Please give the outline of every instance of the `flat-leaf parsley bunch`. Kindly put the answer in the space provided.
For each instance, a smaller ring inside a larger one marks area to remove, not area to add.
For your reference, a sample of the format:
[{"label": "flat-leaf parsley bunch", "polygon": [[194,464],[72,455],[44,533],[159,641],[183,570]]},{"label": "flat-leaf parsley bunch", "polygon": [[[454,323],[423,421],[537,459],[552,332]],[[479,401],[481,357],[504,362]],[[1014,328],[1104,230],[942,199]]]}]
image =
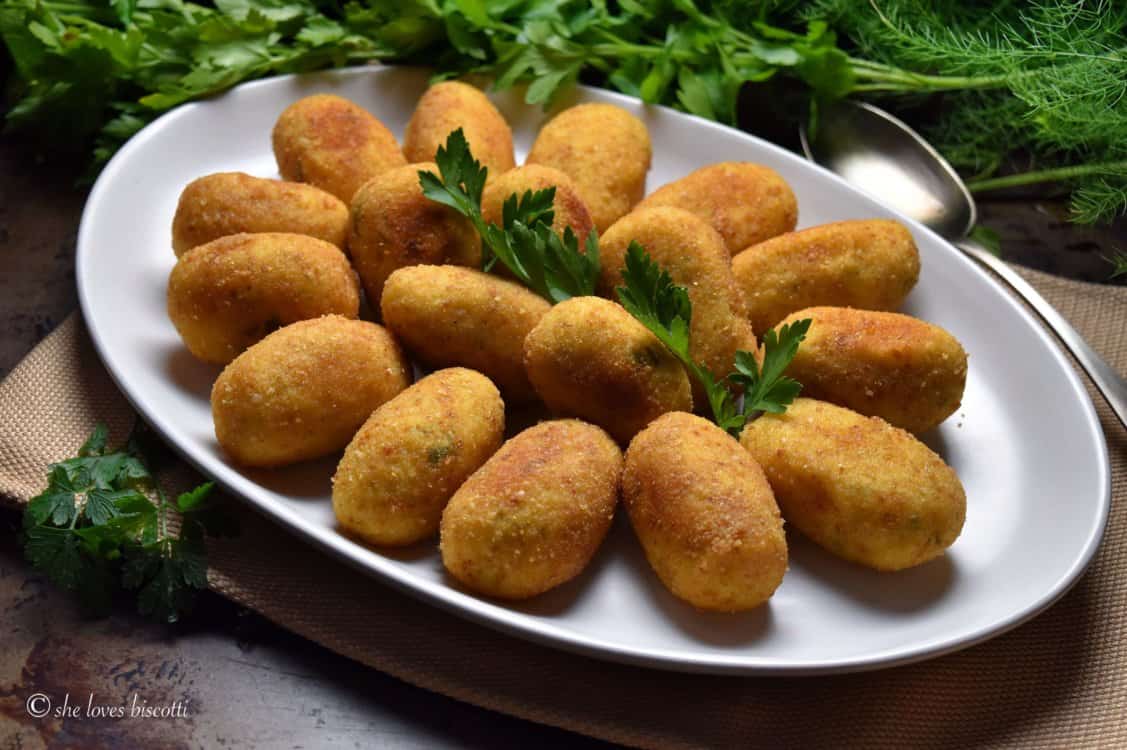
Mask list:
[{"label": "flat-leaf parsley bunch", "polygon": [[123,446],[111,451],[107,446],[108,430],[99,424],[75,457],[50,465],[46,490],[29,501],[23,516],[24,551],[29,562],[60,588],[75,593],[88,611],[101,614],[108,609],[115,591],[122,589],[136,591],[139,612],[155,620],[172,623],[190,610],[196,591],[207,587],[207,559],[204,535],[223,535],[235,533],[233,522],[216,507],[212,482],[206,482],[170,500],[150,470],[147,456],[148,432],[139,422]]}]

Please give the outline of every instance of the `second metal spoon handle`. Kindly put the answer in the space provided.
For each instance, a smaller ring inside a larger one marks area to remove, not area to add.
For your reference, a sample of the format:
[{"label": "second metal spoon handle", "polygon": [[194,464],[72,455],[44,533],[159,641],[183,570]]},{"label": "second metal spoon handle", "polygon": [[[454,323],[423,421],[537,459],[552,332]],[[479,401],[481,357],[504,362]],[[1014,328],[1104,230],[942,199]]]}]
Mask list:
[{"label": "second metal spoon handle", "polygon": [[1123,426],[1127,429],[1127,381],[1106,362],[1084,339],[1067,320],[1038,293],[1034,288],[1004,262],[976,243],[969,241],[956,243],[958,247],[989,268],[1001,278],[1034,309],[1048,327],[1070,351],[1089,376]]}]

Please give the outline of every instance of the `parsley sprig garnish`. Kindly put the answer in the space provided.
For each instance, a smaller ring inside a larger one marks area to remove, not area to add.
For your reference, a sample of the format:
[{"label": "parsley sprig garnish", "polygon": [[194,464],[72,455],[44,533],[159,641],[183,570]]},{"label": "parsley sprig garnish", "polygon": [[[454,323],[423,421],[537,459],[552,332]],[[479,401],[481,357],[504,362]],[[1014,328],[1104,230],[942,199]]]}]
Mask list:
[{"label": "parsley sprig garnish", "polygon": [[[738,435],[751,416],[758,412],[782,413],[799,393],[802,385],[783,373],[794,357],[811,324],[811,319],[804,319],[766,333],[764,340],[764,361],[761,369],[752,353],[740,350],[735,354],[736,371],[718,381],[707,368],[695,362],[690,351],[690,330],[692,307],[687,290],[673,282],[669,274],[654,262],[639,243],[633,241],[628,248],[622,273],[624,285],[615,288],[621,304],[657,337],[682,363],[690,374],[705,389],[715,423],[734,436]],[[729,386],[742,387],[743,400],[735,396]]]},{"label": "parsley sprig garnish", "polygon": [[[586,252],[580,252],[575,234],[567,228],[562,236],[552,230],[555,187],[509,196],[503,204],[501,226],[485,222],[480,207],[488,170],[473,157],[461,128],[449,134],[446,144],[437,150],[436,161],[440,175],[427,171],[418,172],[424,196],[457,211],[470,220],[482,239],[485,271],[499,261],[531,289],[555,304],[575,296],[593,296],[600,269],[598,237],[593,229],[586,241]],[[759,367],[753,353],[737,351],[736,370],[718,381],[707,368],[695,362],[690,351],[691,302],[686,289],[674,283],[670,275],[651,259],[639,243],[630,242],[622,274],[625,285],[616,289],[621,304],[671,351],[706,392],[715,423],[736,437],[751,416],[759,411],[783,412],[798,394],[802,385],[783,374],[812,322],[803,320],[765,334],[763,368]],[[732,387],[743,389],[743,399],[733,396]]]},{"label": "parsley sprig garnish", "polygon": [[555,187],[508,196],[502,207],[502,222],[500,226],[485,221],[480,207],[488,170],[473,157],[463,132],[460,128],[449,134],[446,144],[437,150],[436,161],[440,175],[427,171],[419,171],[420,184],[426,197],[453,209],[470,220],[483,242],[483,268],[488,271],[498,261],[528,288],[555,304],[572,297],[593,295],[600,266],[596,231],[592,230],[585,242],[585,252],[580,251],[579,240],[569,227],[561,235],[552,230]]},{"label": "parsley sprig garnish", "polygon": [[[156,620],[172,623],[191,608],[196,590],[207,587],[207,560],[204,536],[235,533],[233,523],[219,512],[212,496],[213,482],[206,482],[170,501],[151,473],[146,455],[147,431],[138,425],[123,446],[112,451],[107,448],[108,428],[99,424],[75,457],[50,465],[46,489],[27,504],[23,518],[25,555],[29,561],[59,587],[75,593],[86,608],[95,613],[106,612],[116,589],[136,590],[139,612]],[[169,525],[174,508],[180,519],[179,531],[173,534]]]}]

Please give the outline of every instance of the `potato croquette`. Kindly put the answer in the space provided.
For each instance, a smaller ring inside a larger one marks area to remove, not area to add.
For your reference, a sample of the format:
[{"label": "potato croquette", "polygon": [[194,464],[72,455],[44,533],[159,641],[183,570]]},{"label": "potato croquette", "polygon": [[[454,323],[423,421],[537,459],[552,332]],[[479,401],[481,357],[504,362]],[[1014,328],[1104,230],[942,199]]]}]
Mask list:
[{"label": "potato croquette", "polygon": [[524,363],[529,379],[540,398],[555,414],[579,417],[602,427],[623,445],[654,419],[668,411],[692,409],[690,382],[683,366],[653,334],[619,305],[599,297],[574,297],[554,306],[527,336],[524,343]]},{"label": "potato croquette", "polygon": [[457,489],[501,446],[504,430],[504,405],[494,384],[482,374],[462,368],[450,368],[430,374],[375,410],[349,444],[333,477],[332,504],[339,525],[348,533],[374,545],[407,545],[437,534],[444,507]]},{"label": "potato croquette", "polygon": [[465,366],[483,373],[496,383],[509,406],[528,402],[536,398],[522,364],[524,339],[551,307],[547,301],[517,283],[475,270],[456,266],[434,266],[420,265],[400,269],[391,274],[385,286],[381,306],[383,321],[417,358],[431,367]]},{"label": "potato croquette", "polygon": [[378,324],[331,315],[295,323],[278,330],[243,352],[224,369],[212,388],[211,405],[218,444],[235,462],[252,467],[277,467],[324,455],[344,448],[374,410],[409,386],[411,370],[393,337]]},{"label": "potato croquette", "polygon": [[295,322],[333,313],[354,319],[359,313],[359,287],[345,255],[335,245],[304,235],[279,233],[235,234],[195,247],[180,257],[168,280],[167,312],[186,346],[197,358],[224,365],[272,331]]},{"label": "potato croquette", "polygon": [[622,109],[612,105],[591,103],[578,105],[565,110],[546,123],[538,135],[526,160],[526,164],[537,164],[558,169],[571,177],[590,212],[596,226],[601,233],[633,208],[644,196],[646,175],[651,165],[652,149],[647,129],[639,119]]},{"label": "potato croquette", "polygon": [[959,537],[965,519],[966,497],[957,475],[942,459],[910,434],[878,418],[868,418],[844,408],[808,398],[798,398],[784,414],[766,414],[745,426],[740,442],[763,467],[786,521],[833,554],[878,570],[893,571],[915,566],[937,557]]},{"label": "potato croquette", "polygon": [[660,417],[636,436],[627,449],[622,480],[622,499],[651,567],[670,592],[701,609],[728,612],[750,610],[766,601],[780,584],[787,568],[788,555],[782,519],[764,472],[735,439],[711,422],[686,412],[673,412]]},{"label": "potato croquette", "polygon": [[439,172],[434,163],[421,163],[392,169],[366,183],[352,199],[349,239],[349,250],[371,304],[378,307],[387,277],[398,268],[423,264],[479,266],[481,261],[481,241],[469,220],[449,207],[430,200],[423,195],[418,176],[419,171]]},{"label": "potato croquette", "polygon": [[394,136],[383,123],[355,103],[336,95],[318,94],[301,99],[284,110],[275,124],[272,135],[273,149],[280,173],[284,179],[309,183],[329,192],[347,203],[364,183],[388,170],[407,164]]},{"label": "potato croquette", "polygon": [[440,547],[444,565],[449,573],[466,587],[478,593],[504,599],[524,599],[545,592],[575,577],[587,566],[610,528],[616,506],[622,462],[621,452],[610,437],[599,428],[573,419],[544,422],[524,431],[505,443],[453,496],[442,515]]},{"label": "potato croquette", "polygon": [[[676,208],[656,207],[636,210],[621,219],[605,232],[600,241],[602,268],[599,289],[604,296],[611,296],[615,287],[622,284],[621,270],[624,266],[627,249],[632,241],[638,241],[653,260],[667,271],[675,283],[687,287],[693,310],[690,330],[691,352],[694,360],[704,365],[719,379],[733,371],[735,352],[754,340],[742,298],[732,275],[729,255],[719,234],[708,224],[694,214]],[[699,409],[708,403],[702,387],[694,382],[693,399]]]},{"label": "potato croquette", "polygon": [[637,208],[664,206],[680,208],[695,214],[710,224],[721,235],[730,254],[735,255],[749,246],[793,230],[797,224],[798,210],[795,195],[785,180],[776,171],[764,166],[746,162],[722,162],[701,168],[680,179],[661,187],[643,200]]},{"label": "potato croquette", "polygon": [[513,169],[515,163],[511,130],[504,118],[484,93],[471,85],[455,81],[446,81],[430,86],[420,99],[405,131],[403,152],[409,162],[430,162],[435,160],[438,148],[444,146],[450,133],[461,128],[475,159],[488,169],[491,178]]},{"label": "potato croquette", "polygon": [[957,340],[942,328],[903,314],[832,307],[815,307],[799,311],[786,318],[780,325],[805,318],[813,321],[806,337],[786,373],[803,384],[805,395],[847,407],[864,415],[880,417],[895,426],[917,433],[931,429],[952,414],[961,404],[967,373],[967,355]]},{"label": "potato croquette", "polygon": [[192,248],[225,236],[243,233],[282,232],[309,235],[344,249],[348,231],[348,207],[333,195],[310,185],[259,178],[238,172],[215,173],[199,178],[188,184],[181,194],[172,224],[172,246],[177,257]]},{"label": "potato croquette", "polygon": [[827,305],[886,311],[899,307],[918,280],[920,265],[919,253],[910,232],[898,222],[889,220],[857,220],[832,223],[782,235],[748,248],[733,258],[732,271],[747,303],[749,321],[755,331],[766,331],[791,313],[807,307]]},{"label": "potato croquette", "polygon": [[594,226],[589,210],[579,195],[578,190],[571,178],[559,170],[539,165],[526,165],[509,171],[491,180],[484,190],[482,201],[482,215],[486,222],[501,226],[503,217],[503,204],[513,194],[520,198],[528,191],[536,191],[551,187],[556,188],[553,206],[554,215],[552,229],[561,235],[570,227],[582,244]]}]

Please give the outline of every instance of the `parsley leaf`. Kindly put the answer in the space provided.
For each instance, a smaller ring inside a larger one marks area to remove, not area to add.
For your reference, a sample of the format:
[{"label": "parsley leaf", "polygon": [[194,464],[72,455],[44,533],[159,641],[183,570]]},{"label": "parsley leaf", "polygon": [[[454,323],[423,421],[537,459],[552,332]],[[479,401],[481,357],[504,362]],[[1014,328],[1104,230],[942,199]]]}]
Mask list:
[{"label": "parsley leaf", "polygon": [[35,526],[25,531],[25,555],[34,567],[38,568],[54,583],[65,590],[74,590],[80,580],[85,563],[81,549],[81,539],[64,528],[56,528],[48,526]]},{"label": "parsley leaf", "polygon": [[[100,424],[74,457],[51,465],[46,490],[28,503],[24,513],[24,552],[31,564],[61,588],[75,593],[84,607],[93,612],[105,612],[117,588],[138,589],[139,611],[164,622],[174,622],[190,608],[195,590],[207,587],[205,534],[235,533],[211,494],[215,486],[210,481],[178,496],[174,509],[148,469],[147,435],[143,428],[136,428],[125,445],[114,451],[107,450],[108,430]],[[169,532],[169,511],[175,509],[182,514],[179,534]]]},{"label": "parsley leaf", "polygon": [[205,507],[207,502],[211,496],[215,486],[213,482],[206,482],[187,492],[180,494],[177,499],[177,507],[183,513],[197,511]]},{"label": "parsley leaf", "polygon": [[441,177],[426,171],[419,171],[420,183],[427,198],[450,207],[475,223],[475,229],[481,221],[480,204],[489,169],[473,158],[461,127],[449,134],[445,146],[438,146],[436,161]]},{"label": "parsley leaf", "polygon": [[[116,492],[95,488],[86,495],[86,501],[84,512],[94,526],[103,525],[116,516],[116,508],[114,503]],[[126,490],[131,494],[135,490]]]},{"label": "parsley leaf", "polygon": [[488,170],[474,159],[461,127],[450,134],[445,145],[439,147],[435,160],[441,175],[426,171],[419,171],[420,184],[426,197],[453,209],[470,220],[483,242],[483,268],[489,271],[498,261],[531,290],[554,303],[578,296],[593,295],[600,268],[596,231],[592,231],[586,239],[584,251],[580,250],[578,237],[568,227],[561,236],[553,230],[555,187],[509,196],[503,204],[501,226],[486,222],[481,212],[481,201]]},{"label": "parsley leaf", "polygon": [[656,335],[665,345],[685,363],[691,364],[692,360],[689,351],[689,327],[692,312],[690,300],[686,289],[673,283],[669,274],[652,260],[640,244],[635,241],[628,246],[622,277],[625,285],[616,288],[616,293],[625,308]]},{"label": "parsley leaf", "polygon": [[[690,350],[691,301],[685,288],[674,283],[670,275],[653,260],[638,242],[630,242],[621,274],[625,285],[615,288],[618,298],[627,311],[644,325],[681,361],[690,375],[700,383],[707,395],[714,422],[730,434],[737,437],[750,417],[760,411],[782,413],[800,392],[801,384],[782,374],[793,358],[811,323],[808,318],[781,328],[778,334],[770,330],[764,337],[764,364],[761,371],[753,353],[741,350],[736,353],[736,371],[718,381],[709,370],[693,360]],[[742,400],[737,398],[729,388],[729,384],[742,387],[744,394]]]},{"label": "parsley leaf", "polygon": [[803,319],[780,327],[777,333],[773,328],[764,334],[764,356],[761,370],[753,355],[745,351],[737,352],[735,364],[737,372],[728,376],[728,381],[744,387],[744,414],[759,411],[782,413],[801,391],[801,383],[782,374],[794,357],[811,324],[811,319]]},{"label": "parsley leaf", "polygon": [[108,428],[103,424],[98,424],[88,439],[80,448],[78,454],[79,457],[85,457],[95,455],[101,455],[105,453],[107,439],[108,437]]},{"label": "parsley leaf", "polygon": [[535,192],[531,191],[526,191],[523,196],[511,195],[503,203],[502,218],[502,228],[509,229],[518,222],[530,227],[540,223],[551,225],[554,219],[554,207],[555,187],[553,186]]},{"label": "parsley leaf", "polygon": [[39,525],[49,521],[56,526],[67,526],[76,515],[76,488],[71,482],[69,476],[64,468],[56,465],[50,471],[47,489],[41,494],[31,499],[25,512],[25,519],[31,519],[33,525]]}]

